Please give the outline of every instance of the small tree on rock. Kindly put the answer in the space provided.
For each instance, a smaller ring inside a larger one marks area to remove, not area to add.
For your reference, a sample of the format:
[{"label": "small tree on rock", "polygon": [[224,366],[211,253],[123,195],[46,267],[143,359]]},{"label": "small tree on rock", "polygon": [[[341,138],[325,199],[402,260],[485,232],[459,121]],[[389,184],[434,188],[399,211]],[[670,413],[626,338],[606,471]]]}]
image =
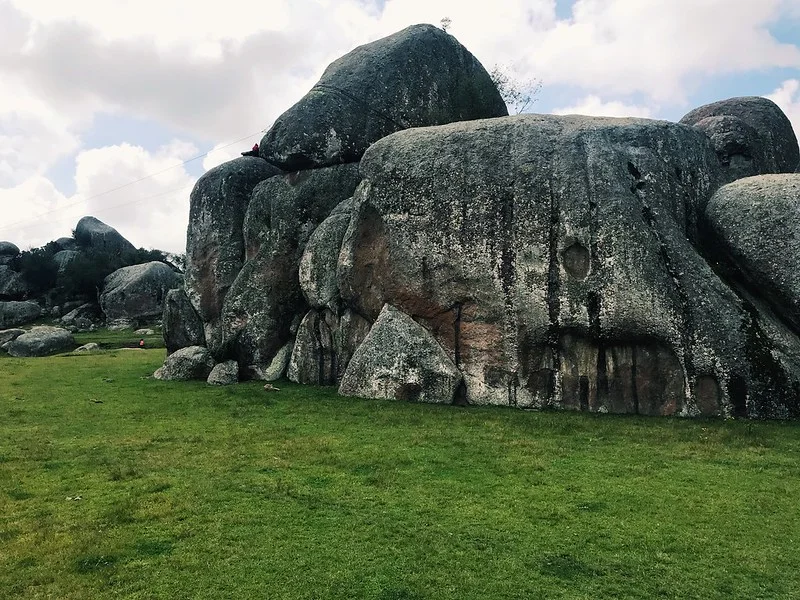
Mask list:
[{"label": "small tree on rock", "polygon": [[524,112],[532,106],[537,100],[535,97],[541,89],[542,85],[541,81],[535,79],[531,79],[522,81],[515,78],[510,72],[509,68],[503,65],[496,64],[489,74],[491,79],[495,84],[501,96],[508,107],[510,114],[519,114]]}]

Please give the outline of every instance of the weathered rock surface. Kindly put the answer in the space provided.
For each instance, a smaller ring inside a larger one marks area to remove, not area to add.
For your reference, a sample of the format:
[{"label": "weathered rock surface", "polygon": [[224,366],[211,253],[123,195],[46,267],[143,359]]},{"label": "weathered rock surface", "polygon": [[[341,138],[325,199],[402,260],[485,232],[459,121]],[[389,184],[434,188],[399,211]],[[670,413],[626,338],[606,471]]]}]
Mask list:
[{"label": "weathered rock surface", "polygon": [[714,235],[711,246],[722,251],[721,255],[746,283],[752,294],[765,300],[781,318],[787,320],[795,331],[800,332],[800,222],[800,174],[774,174],[746,178],[724,186],[717,191],[706,208],[708,222]]},{"label": "weathered rock surface", "polygon": [[53,255],[53,259],[56,264],[58,268],[59,273],[63,273],[66,269],[69,264],[78,257],[80,253],[75,250],[61,250]]},{"label": "weathered rock surface", "polygon": [[78,245],[74,238],[70,237],[62,237],[55,240],[55,244],[57,244],[61,251],[78,250]]},{"label": "weathered rock surface", "polygon": [[162,320],[162,332],[168,355],[181,348],[192,346],[202,346],[205,342],[203,324],[192,305],[183,289],[174,289],[168,291],[165,299]]},{"label": "weathered rock surface", "polygon": [[76,226],[74,233],[76,242],[82,247],[98,250],[115,255],[131,254],[137,249],[115,229],[92,216],[87,216],[80,219]]},{"label": "weathered rock surface", "polygon": [[26,301],[10,301],[6,302],[0,302],[0,328],[8,328],[29,323],[37,319],[43,313],[41,308],[37,303]]},{"label": "weathered rock surface", "polygon": [[153,261],[148,263],[124,267],[113,272],[105,278],[100,299],[100,305],[107,319],[144,319],[159,316],[163,313],[164,300],[168,291],[182,286],[182,277],[162,262]]},{"label": "weathered rock surface", "polygon": [[26,332],[26,330],[17,328],[8,329],[0,330],[0,346],[1,346],[15,339]]},{"label": "weathered rock surface", "polygon": [[229,385],[237,383],[239,370],[238,363],[234,360],[228,360],[220,363],[214,366],[207,379],[207,383],[210,385]]},{"label": "weathered rock surface", "polygon": [[228,293],[223,310],[223,336],[225,348],[250,372],[261,372],[269,365],[276,352],[290,340],[290,325],[295,316],[303,315],[307,309],[298,280],[298,267],[302,253],[311,234],[336,206],[352,195],[360,180],[357,165],[351,164],[301,172],[269,179],[255,187],[245,221],[244,230],[248,260]]},{"label": "weathered rock surface", "polygon": [[339,391],[341,395],[374,398],[384,398],[435,403],[451,403],[463,400],[462,375],[444,350],[428,331],[410,317],[387,304],[383,309],[366,337],[353,356],[344,374]]},{"label": "weathered rock surface", "polygon": [[79,306],[71,310],[61,317],[60,321],[62,325],[66,327],[73,326],[79,329],[89,329],[92,325],[102,321],[102,313],[100,307],[95,303],[84,303]]},{"label": "weathered rock surface", "polygon": [[723,168],[721,175],[724,182],[730,182],[743,177],[771,173],[792,173],[800,166],[800,149],[791,122],[776,104],[768,99],[760,97],[737,97],[705,105],[691,111],[681,119],[680,123],[697,127],[711,138]]},{"label": "weathered rock surface", "polygon": [[794,413],[797,402],[771,402],[759,391],[774,387],[747,349],[760,330],[757,320],[697,253],[686,237],[697,238],[696,216],[713,193],[719,164],[705,135],[687,126],[648,120],[528,115],[395,133],[373,145],[360,162],[364,180],[355,195],[356,207],[340,254],[338,277],[343,302],[371,319],[388,302],[425,325],[464,374],[467,402],[652,414],[714,414],[718,412],[771,416]]},{"label": "weathered rock surface", "polygon": [[179,349],[168,356],[162,366],[153,375],[155,379],[164,380],[206,380],[215,365],[215,361],[207,348],[198,345]]},{"label": "weathered rock surface", "polygon": [[20,252],[18,247],[14,244],[10,242],[6,241],[0,241],[0,265],[9,265],[12,261]]},{"label": "weathered rock surface", "polygon": [[75,342],[71,333],[65,329],[54,327],[42,326],[33,328],[28,332],[23,334],[11,341],[7,348],[9,355],[17,357],[41,357],[71,350],[75,347]]},{"label": "weathered rock surface", "polygon": [[340,316],[328,309],[320,311],[311,309],[305,316],[301,323],[297,333],[287,373],[288,379],[297,383],[317,385],[332,385],[341,380],[353,354],[366,337],[370,329],[370,322],[350,310],[345,310]]},{"label": "weathered rock surface", "polygon": [[186,293],[204,324],[206,343],[215,353],[219,352],[222,341],[220,318],[224,297],[244,264],[244,246],[243,223],[253,188],[260,182],[279,173],[279,169],[256,157],[243,157],[218,166],[204,174],[198,181],[190,195],[190,211],[187,239]]},{"label": "weathered rock surface", "polygon": [[24,279],[21,274],[11,269],[9,266],[0,264],[0,298],[7,299],[18,299],[22,298],[30,291],[30,287]]},{"label": "weathered rock surface", "polygon": [[276,381],[284,376],[288,367],[293,350],[294,342],[287,342],[284,346],[280,348],[268,366],[264,370],[257,366],[254,371],[250,373],[251,378],[269,382]]},{"label": "weathered rock surface", "polygon": [[332,63],[309,93],[279,118],[263,138],[260,149],[261,157],[286,170],[304,169],[358,161],[368,146],[382,137],[401,129],[507,115],[507,109],[491,78],[476,58],[453,37],[431,25],[414,25],[387,37],[359,47]]}]

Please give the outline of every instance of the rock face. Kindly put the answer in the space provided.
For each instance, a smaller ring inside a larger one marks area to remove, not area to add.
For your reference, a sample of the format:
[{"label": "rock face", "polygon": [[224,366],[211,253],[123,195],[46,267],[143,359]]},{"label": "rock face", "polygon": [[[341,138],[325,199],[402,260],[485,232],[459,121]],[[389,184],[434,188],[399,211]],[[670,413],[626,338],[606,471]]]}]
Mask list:
[{"label": "rock face", "polygon": [[62,237],[55,240],[55,244],[57,244],[61,251],[73,251],[78,249],[78,245],[74,238],[70,237]]},{"label": "rock face", "polygon": [[775,103],[763,97],[737,97],[705,105],[691,111],[681,119],[680,123],[697,127],[708,135],[712,141],[723,168],[722,175],[724,182],[730,182],[743,177],[771,173],[792,173],[800,166],[800,152],[795,134],[790,121]]},{"label": "rock face", "polygon": [[135,252],[136,248],[115,229],[92,216],[87,216],[80,219],[76,226],[74,233],[75,239],[80,246],[102,251],[114,255],[120,255],[129,254]]},{"label": "rock face", "polygon": [[14,328],[10,329],[0,330],[0,347],[7,343],[15,339],[27,331],[23,329]]},{"label": "rock face", "polygon": [[384,398],[435,403],[450,403],[463,400],[462,375],[447,354],[427,330],[405,314],[388,305],[383,309],[363,343],[358,347],[346,371],[339,390],[342,395],[372,398]]},{"label": "rock face", "polygon": [[41,308],[37,303],[25,301],[23,302],[15,301],[0,302],[0,328],[7,328],[25,324],[33,321],[43,314]]},{"label": "rock face", "polygon": [[113,272],[105,278],[102,293],[100,297],[100,305],[107,319],[127,319],[131,320],[151,318],[162,315],[166,295],[169,290],[182,286],[182,278],[163,262],[154,261],[148,263],[124,267]]},{"label": "rock face", "polygon": [[383,304],[390,303],[426,326],[465,376],[467,402],[661,415],[735,413],[774,415],[792,413],[798,407],[769,401],[756,392],[771,386],[745,351],[759,327],[733,291],[717,277],[686,238],[697,239],[697,218],[716,187],[717,160],[704,135],[690,127],[647,120],[528,115],[399,132],[374,144],[361,161],[363,181],[355,197],[356,207],[339,257],[338,278],[343,301],[367,318],[376,318]]},{"label": "rock face", "polygon": [[80,253],[75,250],[61,250],[53,255],[53,259],[56,264],[58,268],[58,273],[63,273],[67,267]]},{"label": "rock face", "polygon": [[71,350],[75,347],[75,342],[71,333],[65,329],[43,326],[33,328],[28,332],[11,341],[7,348],[9,355],[17,357],[41,357]]},{"label": "rock face", "polygon": [[192,346],[177,350],[168,356],[163,366],[154,373],[154,378],[161,380],[174,380],[178,381],[195,379],[202,380],[207,379],[216,363],[207,348],[199,346]]},{"label": "rock face", "polygon": [[331,64],[308,94],[279,118],[263,138],[260,149],[261,157],[285,170],[304,169],[358,161],[368,146],[382,137],[401,129],[507,115],[507,109],[494,84],[481,64],[453,37],[431,25],[415,25],[387,37],[359,47]]},{"label": "rock face", "polygon": [[238,382],[238,373],[239,369],[237,361],[229,360],[215,365],[211,371],[207,379],[207,383],[210,385],[230,385]]},{"label": "rock face", "polygon": [[0,299],[18,299],[24,297],[31,289],[20,273],[13,271],[9,266],[0,264]]},{"label": "rock face", "polygon": [[0,241],[0,265],[8,265],[20,252],[18,247],[14,244],[10,242],[6,241]]},{"label": "rock face", "polygon": [[279,349],[289,341],[291,324],[294,318],[302,316],[307,310],[298,278],[298,268],[303,251],[313,231],[344,200],[350,197],[360,181],[357,164],[341,165],[272,178],[259,184],[254,191],[244,224],[244,233],[248,260],[228,293],[223,310],[223,336],[225,349],[234,355],[242,366],[254,373],[263,373]]},{"label": "rock face", "polygon": [[800,226],[800,174],[773,174],[742,179],[718,189],[706,208],[707,219],[714,236],[711,246],[722,250],[721,256],[737,273],[754,296],[764,299],[781,318],[787,320],[795,331],[800,332]]},{"label": "rock face", "polygon": [[60,321],[63,326],[68,327],[73,327],[83,330],[87,330],[98,323],[102,321],[102,313],[100,307],[94,303],[84,303],[79,306],[71,310],[61,317]]},{"label": "rock face", "polygon": [[205,342],[203,324],[190,302],[183,289],[172,289],[167,292],[165,300],[162,321],[162,330],[167,353],[170,354],[181,348],[192,346],[202,346]]},{"label": "rock face", "polygon": [[192,304],[204,323],[206,343],[214,352],[219,352],[222,341],[220,318],[224,298],[243,265],[245,256],[244,247],[243,222],[253,188],[260,182],[279,173],[279,169],[256,157],[243,157],[221,165],[207,172],[199,179],[190,196],[190,211],[187,240],[186,292]]}]

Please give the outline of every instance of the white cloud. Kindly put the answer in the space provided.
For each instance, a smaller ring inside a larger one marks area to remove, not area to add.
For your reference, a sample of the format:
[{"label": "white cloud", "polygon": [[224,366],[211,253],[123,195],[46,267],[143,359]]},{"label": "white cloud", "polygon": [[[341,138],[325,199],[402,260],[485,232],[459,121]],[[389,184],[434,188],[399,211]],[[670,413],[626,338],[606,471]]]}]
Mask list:
[{"label": "white cloud", "polygon": [[652,118],[654,111],[649,107],[631,104],[626,104],[619,101],[602,101],[598,96],[590,95],[582,99],[572,106],[554,109],[553,114],[565,115],[572,114],[595,116],[626,117],[633,117]]},{"label": "white cloud", "polygon": [[781,86],[766,97],[776,103],[783,111],[787,116],[791,122],[796,136],[800,142],[800,79],[791,79],[783,82]]}]

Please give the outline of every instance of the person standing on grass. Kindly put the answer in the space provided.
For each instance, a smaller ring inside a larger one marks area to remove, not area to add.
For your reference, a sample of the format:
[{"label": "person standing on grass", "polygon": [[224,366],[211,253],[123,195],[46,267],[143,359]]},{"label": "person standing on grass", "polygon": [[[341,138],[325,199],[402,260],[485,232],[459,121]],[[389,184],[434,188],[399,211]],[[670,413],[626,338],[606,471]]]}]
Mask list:
[{"label": "person standing on grass", "polygon": [[145,343],[143,338],[142,337],[139,341],[139,347],[140,349],[144,349]]}]

